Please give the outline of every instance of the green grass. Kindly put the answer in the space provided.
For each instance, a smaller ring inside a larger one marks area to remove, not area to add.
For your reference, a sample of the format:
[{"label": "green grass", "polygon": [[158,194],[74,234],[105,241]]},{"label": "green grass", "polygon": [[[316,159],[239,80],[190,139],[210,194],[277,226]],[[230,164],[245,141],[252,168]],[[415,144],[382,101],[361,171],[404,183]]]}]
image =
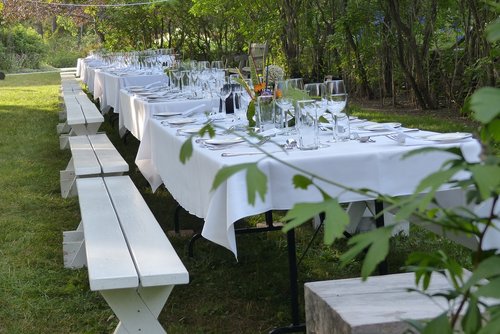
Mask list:
[{"label": "green grass", "polygon": [[[69,152],[60,150],[55,128],[59,109],[58,92],[60,81],[58,73],[10,75],[0,85],[0,333],[110,333],[118,322],[100,295],[89,290],[86,270],[69,270],[63,268],[62,245],[62,231],[75,229],[79,221],[79,210],[76,198],[62,200],[59,190],[59,171],[65,168],[70,157]],[[275,326],[289,324],[289,292],[285,236],[278,232],[238,236],[239,261],[227,250],[205,240],[200,240],[196,243],[194,259],[187,256],[188,237],[170,237],[190,273],[191,281],[188,285],[176,286],[159,318],[169,333],[264,333]],[[339,257],[346,248],[345,240],[341,240],[330,246],[325,246],[318,238],[299,266],[299,282],[359,276],[360,258],[345,267],[340,266]],[[107,121],[102,127],[131,166],[130,174],[165,231],[173,229],[172,218],[177,204],[163,187],[153,195],[145,181],[133,164],[139,143],[132,138],[125,145],[118,137],[117,132]],[[401,236],[394,238],[389,259],[390,272],[399,271],[407,254],[415,250],[444,249],[468,266],[469,252],[425,231],[413,228],[410,237]],[[406,125],[445,131],[462,131],[470,129],[464,122],[410,115],[399,115],[374,112],[367,113],[357,110],[360,116],[383,120],[400,121]],[[298,254],[302,254],[313,233],[311,226],[303,226],[297,230]],[[201,221],[184,213],[180,217],[183,228],[201,229]],[[252,217],[252,224],[264,217]],[[276,218],[282,217],[282,213],[277,213]]]}]

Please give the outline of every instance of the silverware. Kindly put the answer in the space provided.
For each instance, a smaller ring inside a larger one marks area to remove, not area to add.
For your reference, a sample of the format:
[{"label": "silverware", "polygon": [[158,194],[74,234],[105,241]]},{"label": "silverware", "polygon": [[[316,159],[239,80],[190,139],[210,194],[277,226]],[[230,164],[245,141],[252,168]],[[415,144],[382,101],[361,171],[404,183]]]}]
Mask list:
[{"label": "silverware", "polygon": [[279,151],[264,152],[260,151],[244,152],[225,152],[221,153],[221,156],[224,157],[228,157],[247,156],[255,155],[268,154],[273,154],[282,152],[286,152],[282,150]]}]

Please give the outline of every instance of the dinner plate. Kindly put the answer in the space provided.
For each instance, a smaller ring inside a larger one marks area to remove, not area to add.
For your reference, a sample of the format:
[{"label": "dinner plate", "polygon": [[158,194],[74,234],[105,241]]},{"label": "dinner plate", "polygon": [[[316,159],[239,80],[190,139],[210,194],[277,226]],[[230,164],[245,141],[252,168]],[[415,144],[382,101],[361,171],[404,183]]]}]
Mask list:
[{"label": "dinner plate", "polygon": [[456,132],[454,133],[443,133],[426,136],[425,139],[434,141],[447,142],[453,142],[473,137],[472,136],[472,134],[468,133]]},{"label": "dinner plate", "polygon": [[208,139],[204,142],[211,145],[225,145],[239,143],[244,141],[245,140],[241,137],[234,137],[232,138],[218,138]]},{"label": "dinner plate", "polygon": [[192,123],[196,122],[196,119],[194,118],[177,118],[169,120],[166,122],[172,125],[179,125]]},{"label": "dinner plate", "polygon": [[392,128],[397,128],[401,126],[401,123],[389,122],[391,123],[379,123],[368,125],[359,128],[361,129],[369,131],[386,131],[391,129]]}]

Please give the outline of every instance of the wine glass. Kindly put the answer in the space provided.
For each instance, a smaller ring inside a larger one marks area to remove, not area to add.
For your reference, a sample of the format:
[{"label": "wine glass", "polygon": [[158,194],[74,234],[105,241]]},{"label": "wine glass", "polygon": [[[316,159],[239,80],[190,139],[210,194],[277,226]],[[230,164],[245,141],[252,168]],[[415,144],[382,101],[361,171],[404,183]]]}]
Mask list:
[{"label": "wine glass", "polygon": [[212,69],[217,70],[222,70],[224,69],[223,62],[221,61],[212,61],[211,65]]},{"label": "wine glass", "polygon": [[347,102],[347,95],[344,84],[343,80],[331,80],[331,81],[325,81],[326,91],[327,111],[333,114],[337,113],[341,113],[345,109]]},{"label": "wine glass", "polygon": [[293,89],[304,90],[304,83],[302,78],[293,78],[287,80],[288,88]]},{"label": "wine glass", "polygon": [[229,86],[231,86],[233,97],[233,106],[234,114],[239,124],[245,117],[246,113],[246,109],[243,108],[242,104],[242,100],[241,96],[243,92],[243,88],[240,84],[234,83],[233,83]]},{"label": "wine glass", "polygon": [[326,107],[328,112],[332,114],[332,123],[334,138],[334,142],[348,140],[350,134],[349,119],[347,115],[343,112],[347,104],[347,96],[348,98],[343,80],[332,80],[326,82],[326,97],[327,103]]},{"label": "wine glass", "polygon": [[288,115],[289,111],[292,107],[292,99],[290,95],[290,90],[289,90],[287,81],[277,81],[275,85],[275,101],[281,111],[281,119],[277,122],[280,126],[284,128],[284,134],[289,134],[288,123]]},{"label": "wine glass", "polygon": [[231,85],[229,84],[223,83],[219,90],[217,91],[216,92],[216,93],[220,100],[221,106],[221,114],[222,114],[224,118],[226,114],[226,100],[229,96],[231,93]]}]

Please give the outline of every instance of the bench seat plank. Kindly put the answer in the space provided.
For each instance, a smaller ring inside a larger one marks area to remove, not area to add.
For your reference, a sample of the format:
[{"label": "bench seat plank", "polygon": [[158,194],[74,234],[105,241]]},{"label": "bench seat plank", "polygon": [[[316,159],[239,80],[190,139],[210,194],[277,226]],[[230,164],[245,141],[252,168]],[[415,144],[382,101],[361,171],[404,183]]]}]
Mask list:
[{"label": "bench seat plank", "polygon": [[109,139],[106,134],[98,134],[94,135],[88,135],[88,138],[93,148],[98,159],[102,169],[102,173],[106,174],[111,173],[119,173],[128,172],[129,168],[127,163],[115,148]]},{"label": "bench seat plank", "polygon": [[87,124],[96,123],[100,123],[104,122],[104,118],[98,109],[86,95],[81,94],[76,96],[76,99],[81,106]]},{"label": "bench seat plank", "polygon": [[161,285],[184,284],[189,283],[189,274],[163,231],[136,187],[128,176],[104,177],[106,185],[125,235],[140,278],[141,286],[145,287]]},{"label": "bench seat plank", "polygon": [[139,282],[136,270],[114,209],[102,178],[85,178],[76,180],[83,226],[90,287],[92,291],[137,287]]},{"label": "bench seat plank", "polygon": [[67,122],[68,125],[72,126],[80,124],[85,124],[86,121],[80,105],[77,101],[75,97],[64,97],[64,101],[65,105]]},{"label": "bench seat plank", "polygon": [[95,154],[91,144],[87,136],[74,136],[68,138],[70,146],[73,162],[74,171],[76,176],[93,175],[97,175],[101,173],[101,166]]}]

